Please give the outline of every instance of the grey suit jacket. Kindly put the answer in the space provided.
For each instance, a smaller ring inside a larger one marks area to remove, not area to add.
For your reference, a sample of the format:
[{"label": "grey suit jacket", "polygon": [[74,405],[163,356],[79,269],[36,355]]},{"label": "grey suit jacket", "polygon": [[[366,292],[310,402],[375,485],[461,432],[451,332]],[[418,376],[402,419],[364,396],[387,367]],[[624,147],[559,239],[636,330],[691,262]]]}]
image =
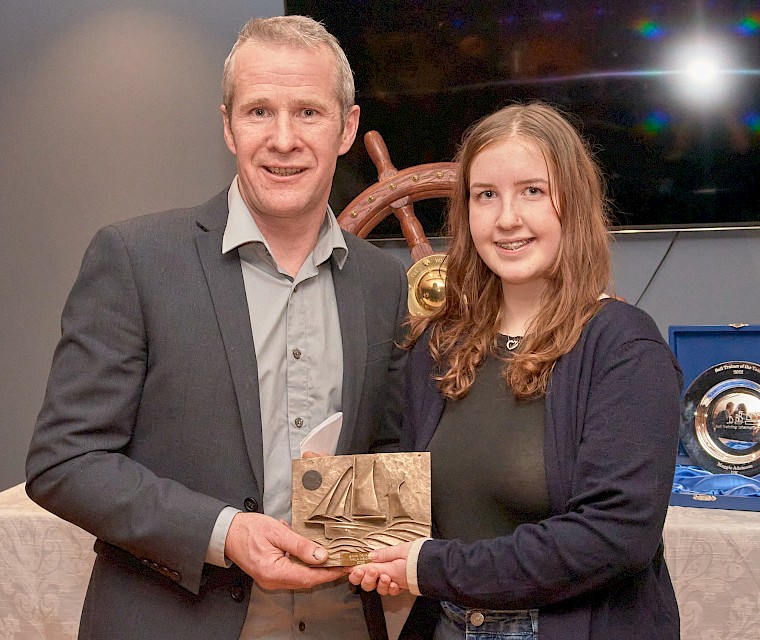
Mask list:
[{"label": "grey suit jacket", "polygon": [[[45,398],[36,426],[27,461],[27,494],[40,505],[96,535],[98,553],[83,612],[80,638],[237,638],[244,619],[252,580],[237,568],[223,569],[204,564],[206,549],[218,513],[225,505],[261,512],[263,481],[262,441],[255,354],[238,252],[221,255],[221,243],[227,215],[226,191],[199,207],[165,212],[122,222],[100,230],[89,247],[62,316],[62,337],[55,353]],[[400,339],[406,311],[406,278],[400,262],[373,246],[346,233],[349,254],[343,269],[332,267],[344,352],[343,403],[344,422],[337,453],[391,450],[397,444],[404,353],[394,345]]]}]

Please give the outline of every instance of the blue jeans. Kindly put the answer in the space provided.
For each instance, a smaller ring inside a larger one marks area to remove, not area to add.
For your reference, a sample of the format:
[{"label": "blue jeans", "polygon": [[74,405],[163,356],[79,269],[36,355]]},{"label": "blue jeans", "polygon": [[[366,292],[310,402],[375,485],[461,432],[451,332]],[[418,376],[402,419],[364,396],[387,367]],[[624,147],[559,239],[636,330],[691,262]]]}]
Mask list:
[{"label": "blue jeans", "polygon": [[464,609],[447,601],[441,601],[441,613],[434,633],[433,640],[538,640],[538,610],[508,611],[481,609]]}]

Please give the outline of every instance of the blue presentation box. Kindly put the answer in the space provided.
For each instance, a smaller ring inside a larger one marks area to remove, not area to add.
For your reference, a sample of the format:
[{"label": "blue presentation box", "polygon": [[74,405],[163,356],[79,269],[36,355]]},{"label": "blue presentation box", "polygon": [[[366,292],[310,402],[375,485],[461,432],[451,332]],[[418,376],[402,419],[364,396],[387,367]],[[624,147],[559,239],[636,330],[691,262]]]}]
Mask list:
[{"label": "blue presentation box", "polygon": [[695,326],[677,325],[669,327],[669,344],[684,373],[684,390],[703,372],[714,365],[730,361],[745,361],[760,363],[760,325],[736,324],[738,325],[708,326]]},{"label": "blue presentation box", "polygon": [[[670,326],[668,334],[669,344],[683,370],[684,378],[684,393],[695,379],[708,369],[723,362],[738,361],[751,362],[760,364],[760,325],[738,324],[721,326],[705,325],[686,325]],[[672,493],[670,505],[755,511],[760,511],[760,497],[726,496],[717,496],[705,494]],[[695,465],[679,441],[677,464]]]}]

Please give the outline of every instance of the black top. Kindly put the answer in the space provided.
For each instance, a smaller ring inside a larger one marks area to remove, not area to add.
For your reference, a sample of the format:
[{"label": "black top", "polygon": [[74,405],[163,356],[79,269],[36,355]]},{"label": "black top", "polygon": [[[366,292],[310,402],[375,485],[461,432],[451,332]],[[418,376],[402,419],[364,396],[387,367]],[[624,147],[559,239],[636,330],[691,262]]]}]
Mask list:
[{"label": "black top", "polygon": [[518,402],[505,385],[500,372],[509,353],[504,347],[506,336],[500,336],[500,357],[489,355],[481,365],[468,395],[460,400],[447,400],[440,423],[430,443],[432,483],[432,512],[437,535],[443,538],[470,541],[508,535],[521,523],[536,523],[550,515],[543,450],[544,440],[544,401]]}]

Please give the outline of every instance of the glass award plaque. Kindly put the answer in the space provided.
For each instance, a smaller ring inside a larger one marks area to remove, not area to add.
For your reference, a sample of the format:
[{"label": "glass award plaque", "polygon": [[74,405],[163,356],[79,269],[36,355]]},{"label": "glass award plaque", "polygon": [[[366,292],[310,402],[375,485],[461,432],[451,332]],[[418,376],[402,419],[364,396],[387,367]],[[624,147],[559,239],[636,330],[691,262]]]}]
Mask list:
[{"label": "glass award plaque", "polygon": [[430,480],[430,452],[410,452],[329,456],[293,460],[292,529],[326,548],[331,556],[321,566],[349,566],[369,562],[368,554],[371,550],[429,536],[431,531]]}]

